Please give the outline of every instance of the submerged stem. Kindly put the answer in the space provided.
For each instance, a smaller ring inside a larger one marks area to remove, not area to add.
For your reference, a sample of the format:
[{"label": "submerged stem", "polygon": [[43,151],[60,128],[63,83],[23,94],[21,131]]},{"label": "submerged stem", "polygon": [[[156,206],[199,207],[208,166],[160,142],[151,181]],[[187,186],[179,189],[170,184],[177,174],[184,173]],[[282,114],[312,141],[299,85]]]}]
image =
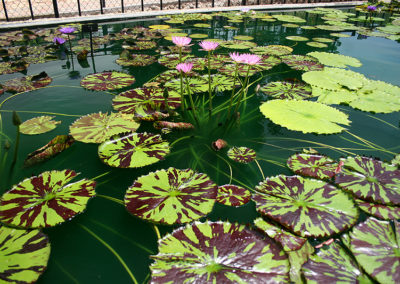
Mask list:
[{"label": "submerged stem", "polygon": [[265,177],[262,169],[258,161],[256,159],[254,160],[258,167],[263,178],[264,181],[265,179]]}]

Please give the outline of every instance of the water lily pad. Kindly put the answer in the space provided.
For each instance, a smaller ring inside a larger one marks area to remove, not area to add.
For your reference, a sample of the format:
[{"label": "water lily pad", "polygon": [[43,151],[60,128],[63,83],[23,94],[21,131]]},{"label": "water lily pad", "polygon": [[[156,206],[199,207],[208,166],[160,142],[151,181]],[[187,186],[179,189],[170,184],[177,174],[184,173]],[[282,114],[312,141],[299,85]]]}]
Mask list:
[{"label": "water lily pad", "polygon": [[260,91],[269,96],[279,99],[294,99],[299,100],[306,99],[312,97],[312,91],[310,86],[300,82],[296,82],[283,81],[279,82],[272,82],[260,88]]},{"label": "water lily pad", "polygon": [[22,62],[22,60],[18,62],[13,62],[9,61],[5,62],[0,62],[0,75],[7,74],[9,74],[26,70],[29,65],[29,63],[24,60]]},{"label": "water lily pad", "polygon": [[290,266],[290,277],[291,283],[303,283],[303,280],[304,276],[302,275],[301,268],[308,260],[310,256],[314,253],[315,249],[314,248],[309,242],[305,242],[303,246],[299,249],[294,251],[288,251],[287,254],[289,258]]},{"label": "water lily pad", "polygon": [[124,136],[116,136],[112,139],[104,142],[98,147],[98,154],[101,160],[106,164],[113,167],[126,168],[134,168],[141,167],[152,164],[164,159],[164,158],[170,151],[170,147],[168,142],[162,139],[163,138],[159,135],[148,133],[134,133]]},{"label": "water lily pad", "polygon": [[[187,80],[185,78],[183,82],[184,93],[187,94],[188,90],[187,89],[187,84],[189,85],[191,94],[192,93],[199,93],[208,91],[208,80],[203,77],[188,77]],[[168,82],[164,85],[164,87],[177,93],[178,94],[180,94],[180,90],[181,84],[180,79],[176,79]]]},{"label": "water lily pad", "polygon": [[[179,54],[169,54],[159,57],[158,62],[158,63],[170,69],[175,69],[177,64],[181,63],[180,62],[179,58]],[[191,55],[184,55],[186,56],[182,56],[182,62],[183,62],[189,58],[194,57]]]},{"label": "water lily pad", "polygon": [[126,114],[120,113],[111,113],[111,114],[99,112],[81,117],[71,124],[70,129],[70,133],[74,138],[75,140],[86,143],[101,143],[105,141],[114,135],[127,132],[135,132],[140,125],[139,123],[132,119],[132,117]]},{"label": "water lily pad", "polygon": [[218,187],[217,195],[216,200],[219,203],[229,206],[234,206],[236,207],[241,206],[249,202],[251,198],[251,192],[246,189],[242,187],[235,185],[227,184]]},{"label": "water lily pad", "polygon": [[252,48],[251,51],[252,52],[256,54],[269,55],[279,56],[289,54],[293,52],[293,49],[290,47],[282,45],[269,45],[267,46],[260,46]]},{"label": "water lily pad", "polygon": [[335,183],[346,191],[349,191],[359,198],[363,200],[381,204],[394,205],[400,205],[400,171],[394,166],[372,158],[356,156],[358,157],[349,157],[343,160],[343,170],[335,176]]},{"label": "water lily pad", "polygon": [[289,176],[279,175],[279,176],[268,178],[257,186],[252,198],[255,202],[257,211],[279,223],[302,237],[324,237],[344,231],[354,225],[358,218],[358,211],[354,204],[353,200],[345,193],[339,189],[323,181],[295,176]]},{"label": "water lily pad", "polygon": [[286,39],[293,41],[308,41],[309,39],[307,37],[299,36],[286,36]]},{"label": "water lily pad", "polygon": [[156,260],[150,267],[152,274],[151,283],[233,283],[284,283],[289,281],[289,265],[287,257],[281,249],[270,239],[262,239],[243,225],[233,224],[226,222],[212,222],[202,223],[196,222],[185,227],[177,229],[159,241],[158,254],[151,257]]},{"label": "water lily pad", "polygon": [[394,226],[392,227],[391,223],[386,221],[379,221],[373,218],[369,218],[364,222],[357,225],[350,234],[351,243],[350,245],[350,249],[358,262],[368,274],[381,283],[400,283],[400,246],[399,242],[400,228],[400,223],[394,220]]},{"label": "water lily pad", "polygon": [[362,270],[354,259],[348,255],[344,249],[338,244],[335,242],[329,245],[328,249],[320,249],[317,254],[311,256],[308,262],[302,268],[303,273],[308,283],[337,283],[341,282],[346,283],[373,283],[362,271]]},{"label": "water lily pad", "polygon": [[237,75],[243,77],[247,76],[245,75],[252,76],[261,71],[258,67],[254,65],[238,64],[227,64],[222,67],[218,69],[219,72],[229,76],[234,77],[235,76],[236,68],[238,68]]},{"label": "water lily pad", "polygon": [[305,30],[313,30],[318,29],[314,26],[310,26],[304,25],[306,26],[301,26],[299,27]]},{"label": "water lily pad", "polygon": [[319,62],[316,58],[310,56],[298,55],[284,55],[286,56],[281,56],[282,61],[293,69],[297,70],[306,71],[318,71],[323,69],[324,65]]},{"label": "water lily pad", "polygon": [[257,44],[253,42],[247,41],[236,40],[232,40],[230,41],[224,41],[219,44],[223,47],[231,49],[247,49],[255,47]]},{"label": "water lily pad", "polygon": [[338,54],[323,52],[311,52],[306,55],[308,55],[318,59],[319,62],[325,65],[329,66],[342,68],[346,68],[349,66],[358,67],[362,66],[362,63],[357,59],[353,57]]},{"label": "water lily pad", "polygon": [[289,232],[275,226],[263,220],[263,218],[258,218],[254,220],[254,225],[269,237],[273,239],[281,245],[285,252],[299,250],[307,241],[306,238],[299,237]]},{"label": "water lily pad", "polygon": [[155,56],[148,55],[144,54],[132,54],[127,58],[118,58],[116,61],[116,63],[122,66],[145,66],[150,65],[157,61]]},{"label": "water lily pad", "polygon": [[32,283],[36,282],[38,278],[46,269],[50,253],[50,244],[47,236],[39,230],[24,230],[6,227],[0,225],[0,253],[0,257],[2,264],[0,271],[0,279],[5,283],[18,283],[22,284],[27,283]]},{"label": "water lily pad", "polygon": [[265,117],[269,118],[272,122],[285,127],[291,130],[301,131],[304,133],[314,133],[327,134],[338,133],[346,129],[338,124],[349,125],[350,123],[346,114],[336,109],[320,103],[308,101],[282,100],[277,99],[265,102],[260,106],[260,110]]},{"label": "water lily pad", "polygon": [[199,28],[209,28],[212,26],[210,24],[202,23],[196,23],[198,24],[194,24],[193,26]]},{"label": "water lily pad", "polygon": [[134,44],[126,45],[121,46],[126,49],[138,51],[141,50],[146,50],[153,49],[157,47],[157,43],[155,41],[147,40],[144,40],[140,41],[135,41]]},{"label": "water lily pad", "polygon": [[328,47],[328,45],[324,43],[312,41],[305,43],[309,46],[319,48],[324,48]]},{"label": "water lily pad", "polygon": [[195,39],[201,39],[206,38],[209,36],[206,34],[200,34],[196,33],[198,34],[190,34],[190,38]]},{"label": "water lily pad", "polygon": [[91,90],[99,91],[114,90],[123,88],[127,87],[131,85],[135,82],[135,78],[131,75],[120,72],[112,71],[105,71],[107,72],[102,72],[88,75],[83,78],[80,83],[82,87]]},{"label": "water lily pad", "polygon": [[338,163],[326,156],[322,155],[310,154],[301,153],[299,154],[295,154],[288,158],[287,163],[288,167],[297,174],[310,177],[321,179],[329,179],[335,176],[335,172],[338,166]]},{"label": "water lily pad", "polygon": [[282,24],[282,27],[291,28],[297,28],[300,26],[297,24],[290,23],[289,23]]},{"label": "water lily pad", "polygon": [[292,15],[280,14],[272,15],[274,18],[280,21],[294,23],[305,23],[306,21],[306,20],[297,16]]},{"label": "water lily pad", "polygon": [[369,214],[378,218],[386,220],[396,220],[400,219],[400,207],[396,206],[390,206],[379,204],[372,203],[364,201],[364,200],[357,199],[355,200],[360,209]]},{"label": "water lily pad", "polygon": [[44,72],[41,73],[36,75],[35,75],[12,79],[7,81],[3,83],[3,88],[7,91],[20,93],[18,92],[25,92],[34,90],[45,87],[45,86],[49,85],[52,81],[52,79]]},{"label": "water lily pad", "polygon": [[316,42],[327,43],[331,43],[335,41],[335,40],[329,38],[319,37],[315,37],[311,39]]},{"label": "water lily pad", "polygon": [[234,36],[233,39],[237,40],[248,41],[252,40],[255,38],[251,36],[240,35],[236,35],[238,36]]},{"label": "water lily pad", "polygon": [[233,147],[228,150],[227,154],[229,158],[237,162],[244,163],[249,163],[255,160],[256,156],[256,152],[252,149],[245,147]]},{"label": "water lily pad", "polygon": [[210,213],[213,207],[217,193],[217,186],[206,174],[198,173],[191,169],[181,170],[171,167],[166,170],[160,170],[138,178],[127,191],[125,197],[125,206],[130,213],[142,219],[165,224],[177,224],[187,223],[200,218]]},{"label": "water lily pad", "polygon": [[167,25],[150,25],[149,28],[152,29],[162,30],[166,30],[171,28],[171,26]]},{"label": "water lily pad", "polygon": [[20,227],[31,228],[41,228],[54,226],[70,219],[76,215],[83,212],[89,199],[95,195],[94,189],[96,182],[85,179],[72,183],[67,184],[78,174],[71,170],[66,170],[58,171],[54,170],[44,172],[38,176],[25,179],[3,195],[0,201],[0,221],[6,224]]},{"label": "water lily pad", "polygon": [[29,154],[28,155],[24,162],[24,167],[28,167],[47,160],[50,159],[71,146],[74,142],[73,136],[65,135],[58,135],[45,145],[44,146]]},{"label": "water lily pad", "polygon": [[347,38],[351,37],[351,35],[342,33],[330,33],[331,36],[342,38]]},{"label": "water lily pad", "polygon": [[50,131],[56,128],[57,124],[61,124],[61,121],[55,121],[52,119],[56,116],[40,116],[28,120],[23,122],[20,126],[20,132],[24,134],[31,135],[33,135],[45,133]]}]

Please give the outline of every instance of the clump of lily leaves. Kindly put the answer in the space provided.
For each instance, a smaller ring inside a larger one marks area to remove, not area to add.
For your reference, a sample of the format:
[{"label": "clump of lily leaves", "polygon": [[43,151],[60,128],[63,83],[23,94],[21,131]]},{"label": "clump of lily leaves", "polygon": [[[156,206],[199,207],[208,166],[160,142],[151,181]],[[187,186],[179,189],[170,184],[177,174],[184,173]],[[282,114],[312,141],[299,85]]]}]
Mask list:
[{"label": "clump of lily leaves", "polygon": [[[226,17],[231,24],[253,19],[284,22],[289,26],[307,22],[298,16],[242,10],[209,14],[184,14],[170,16],[164,25],[126,28],[103,37],[94,37],[92,44],[85,38],[77,40],[80,25],[34,31],[10,32],[1,35],[2,49],[1,75],[26,71],[29,65],[64,58],[73,66],[74,56],[80,65],[87,63],[87,53],[94,47],[112,42],[120,42],[123,48],[116,62],[119,66],[137,68],[157,63],[168,69],[139,87],[133,88],[137,78],[127,72],[107,70],[86,75],[80,81],[80,87],[92,91],[112,94],[111,106],[115,112],[100,112],[85,114],[69,125],[69,133],[59,135],[26,157],[24,167],[33,167],[80,143],[98,144],[98,159],[109,167],[135,169],[158,163],[173,152],[173,144],[181,140],[168,141],[168,133],[180,131],[192,132],[205,127],[238,127],[245,104],[255,86],[277,65],[283,64],[302,73],[301,80],[272,81],[255,88],[258,95],[267,97],[259,106],[260,112],[273,123],[292,131],[317,134],[334,134],[346,131],[351,123],[348,114],[332,106],[342,104],[365,112],[388,113],[400,111],[400,87],[370,78],[348,68],[359,68],[363,63],[352,57],[314,50],[305,55],[292,54],[294,48],[284,45],[257,46],[250,36],[241,36],[232,40],[206,39],[194,44],[194,38],[202,38],[201,34],[189,35],[169,25],[199,20],[198,28],[210,28],[206,22],[214,17]],[[175,225],[177,229],[159,238],[158,253],[151,255],[151,283],[238,283],[327,282],[400,283],[400,224],[400,175],[398,154],[390,163],[360,155],[351,155],[335,160],[312,149],[289,156],[285,164],[294,174],[265,177],[258,160],[260,153],[242,145],[231,145],[222,138],[211,143],[215,152],[226,148],[226,158],[235,163],[258,166],[263,177],[257,186],[250,188],[232,182],[232,173],[228,184],[218,185],[209,176],[194,169],[163,168],[140,176],[126,190],[122,203],[131,215],[154,224]],[[45,271],[50,254],[50,242],[41,229],[55,226],[67,221],[84,211],[90,199],[96,195],[96,179],[77,179],[78,173],[71,169],[46,171],[23,180],[10,188],[0,199],[0,254],[7,264],[0,268],[0,278],[6,282],[33,283]],[[324,14],[326,23],[312,28],[337,32],[353,31],[370,36],[382,36],[392,40],[400,40],[400,18],[393,19],[391,25],[371,28],[355,26],[363,19],[336,9],[315,9],[309,13]],[[247,226],[232,222],[199,220],[211,213],[216,203],[234,207],[245,205],[253,201],[260,216]],[[3,81],[1,90],[10,94],[0,105],[17,96],[51,86],[52,79],[46,72]],[[41,115],[16,124],[20,135],[37,135],[51,131],[61,123],[54,115]],[[303,41],[316,48],[322,48],[330,44],[330,39],[293,37],[287,40]],[[370,5],[364,10],[370,14],[365,21],[377,22],[372,13],[376,11]],[[153,132],[137,131],[145,123],[152,125]],[[69,78],[76,79],[81,76],[72,67]],[[159,39],[170,40],[173,44],[158,46]],[[220,94],[228,95],[223,103],[215,103]],[[192,48],[204,53],[204,57],[194,57]],[[139,52],[155,49],[158,55],[143,54]],[[29,41],[35,41],[40,45],[28,46]]]}]

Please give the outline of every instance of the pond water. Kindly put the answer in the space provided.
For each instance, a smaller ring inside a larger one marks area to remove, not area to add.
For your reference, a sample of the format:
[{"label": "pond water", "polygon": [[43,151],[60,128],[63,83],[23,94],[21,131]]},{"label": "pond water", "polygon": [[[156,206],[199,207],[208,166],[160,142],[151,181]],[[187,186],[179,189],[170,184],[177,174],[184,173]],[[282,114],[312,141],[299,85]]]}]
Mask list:
[{"label": "pond water", "polygon": [[[169,155],[162,161],[142,167],[129,169],[109,167],[98,158],[98,144],[75,142],[72,146],[48,161],[24,168],[23,163],[28,154],[43,146],[56,136],[68,134],[70,125],[81,116],[98,112],[113,112],[112,101],[115,95],[127,90],[141,87],[160,73],[169,69],[156,62],[148,66],[122,67],[115,62],[128,43],[121,39],[100,44],[95,50],[93,59],[89,56],[86,64],[79,63],[75,54],[72,59],[58,52],[64,58],[39,64],[32,64],[28,67],[26,75],[33,75],[44,71],[53,79],[49,87],[20,94],[11,98],[12,94],[7,92],[0,97],[0,102],[10,97],[1,107],[2,130],[10,138],[12,146],[1,174],[1,188],[3,192],[25,179],[45,171],[71,169],[79,173],[79,178],[96,178],[96,197],[90,200],[85,211],[67,222],[43,230],[49,237],[51,244],[51,254],[46,272],[39,278],[38,283],[129,283],[133,280],[112,250],[116,252],[133,274],[139,283],[149,280],[151,260],[148,256],[157,254],[157,235],[152,224],[131,215],[122,204],[126,191],[138,177],[162,169],[173,167],[180,169],[190,168],[207,175],[218,185],[228,184],[232,175],[232,183],[253,190],[266,177],[294,174],[286,165],[286,160],[292,155],[310,147],[335,160],[349,156],[362,155],[390,162],[400,150],[399,112],[385,113],[375,113],[358,110],[346,105],[330,105],[348,115],[351,124],[343,132],[335,134],[316,134],[290,130],[271,121],[260,112],[259,108],[262,103],[271,99],[255,88],[276,81],[301,82],[304,71],[295,70],[283,63],[250,77],[250,82],[258,81],[250,86],[245,102],[240,106],[240,116],[237,121],[227,126],[225,120],[231,90],[215,94],[213,118],[209,119],[207,106],[201,107],[202,102],[207,102],[208,93],[193,94],[197,103],[200,125],[193,130],[175,130],[161,135],[173,146]],[[93,37],[112,36],[133,27],[167,24],[188,34],[205,34],[207,38],[231,40],[238,35],[251,36],[258,46],[283,45],[293,48],[292,54],[303,55],[313,51],[336,53],[356,58],[362,63],[361,67],[348,67],[354,71],[363,74],[368,78],[400,86],[400,42],[381,37],[365,36],[356,31],[335,31],[349,37],[332,36],[333,31],[285,26],[288,22],[268,21],[247,17],[241,22],[229,22],[227,17],[215,16],[210,20],[167,23],[160,19],[110,24],[99,24],[99,32],[94,32]],[[21,135],[17,163],[10,169],[17,129],[12,123],[12,113],[15,109],[23,121],[52,112],[56,121],[61,121],[54,130],[40,135]],[[111,70],[120,71],[135,76],[136,82],[128,87],[108,92],[88,90],[80,87],[80,80],[88,74]],[[252,224],[254,219],[262,215],[256,212],[255,202],[251,201],[243,206],[233,207],[215,203],[212,212],[200,220],[227,220],[244,224]],[[257,163],[242,164],[229,159],[226,152],[232,146],[243,146],[253,149],[257,154]],[[323,24],[323,14],[299,11],[286,13],[307,20],[300,26],[313,26]],[[329,39],[325,47],[318,48],[307,45],[307,41],[287,40],[288,36]],[[137,132],[162,133],[153,127],[153,122],[143,121]],[[193,39],[191,49],[194,57],[207,57],[207,53],[199,50],[198,39]],[[214,151],[210,145],[218,139],[224,139],[229,145],[220,151]],[[244,49],[219,48],[215,53],[224,54],[235,51],[242,53],[251,51]],[[157,225],[162,236],[180,226]],[[0,83],[24,75],[20,73],[0,75]],[[79,39],[89,37],[88,33],[78,32],[71,43],[77,47]],[[172,41],[162,38],[156,38],[157,46],[173,46]],[[391,21],[389,14],[379,14],[384,21],[373,24],[382,26]],[[160,53],[154,49],[135,52],[160,57]],[[191,114],[174,120],[195,123]],[[195,23],[208,23],[212,28],[194,27]],[[360,22],[356,25],[370,27],[369,22]],[[361,214],[360,220],[366,219],[366,214]],[[348,10],[356,15],[360,12]],[[198,73],[207,74],[206,69]]]}]

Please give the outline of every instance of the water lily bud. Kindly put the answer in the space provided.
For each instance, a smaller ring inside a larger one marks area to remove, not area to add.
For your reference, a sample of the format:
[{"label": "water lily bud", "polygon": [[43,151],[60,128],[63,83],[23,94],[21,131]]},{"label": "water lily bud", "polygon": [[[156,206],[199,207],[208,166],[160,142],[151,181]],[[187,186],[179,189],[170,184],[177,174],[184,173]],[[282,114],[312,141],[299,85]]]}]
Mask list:
[{"label": "water lily bud", "polygon": [[216,151],[218,151],[227,146],[227,142],[226,141],[222,139],[219,139],[215,141],[212,144],[212,148]]},{"label": "water lily bud", "polygon": [[13,125],[18,126],[22,124],[22,122],[19,116],[16,111],[13,111],[13,114],[12,119]]}]

